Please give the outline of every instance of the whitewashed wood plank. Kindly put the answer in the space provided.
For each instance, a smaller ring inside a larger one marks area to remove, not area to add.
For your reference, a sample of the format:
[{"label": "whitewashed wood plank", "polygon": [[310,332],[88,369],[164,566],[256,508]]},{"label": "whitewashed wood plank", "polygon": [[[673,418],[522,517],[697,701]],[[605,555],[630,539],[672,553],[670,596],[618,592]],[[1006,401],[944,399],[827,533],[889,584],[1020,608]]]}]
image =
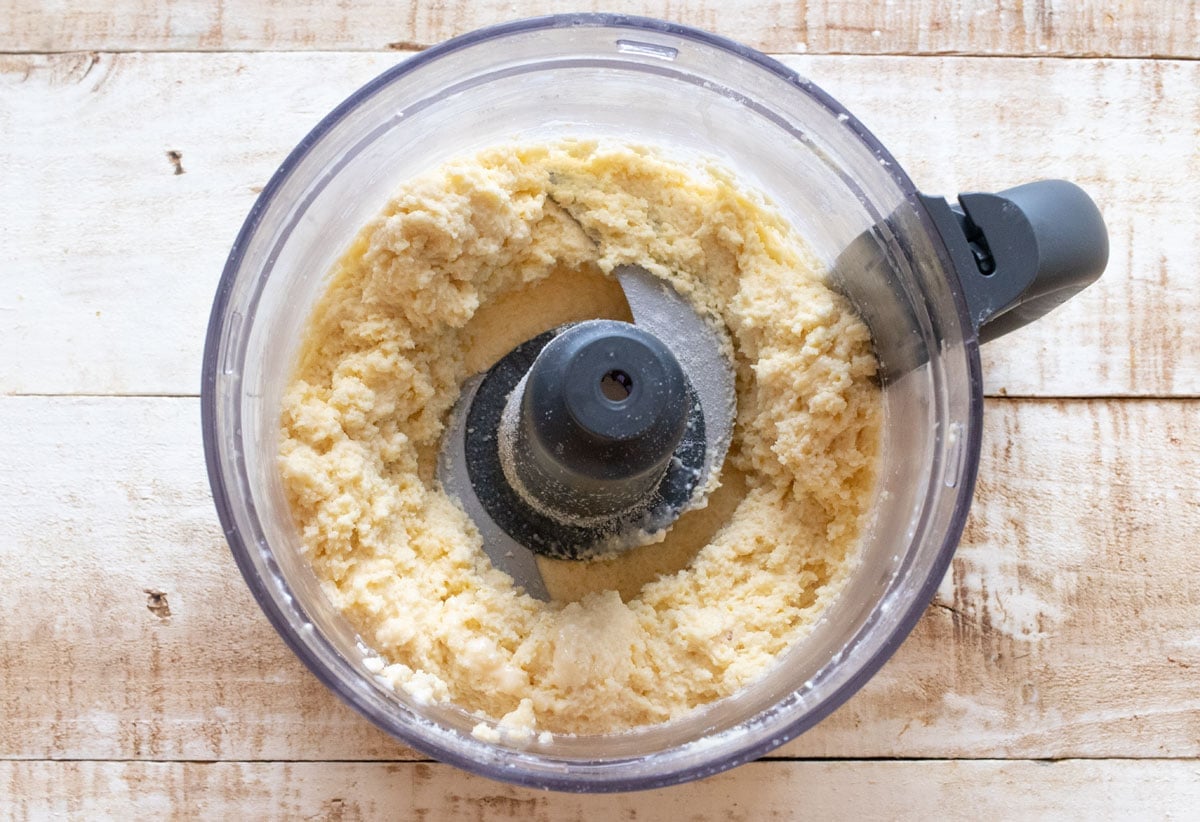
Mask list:
[{"label": "whitewashed wood plank", "polygon": [[1200,529],[1200,404],[1194,401],[1091,401],[989,401],[979,477],[966,533],[933,604],[901,650],[864,691],[817,729],[783,749],[794,756],[836,756],[857,746],[864,731],[881,749],[921,756],[976,755],[1055,757],[1116,755],[1128,746],[1142,756],[1200,756],[1200,559],[1195,537]]},{"label": "whitewashed wood plank", "polygon": [[[788,61],[839,97],[892,151],[922,191],[950,195],[960,191],[998,190],[1035,179],[1062,177],[1082,185],[1098,203],[1110,230],[1110,262],[1101,280],[1047,317],[982,349],[986,392],[1033,396],[1200,395],[1200,325],[1194,321],[1200,302],[1193,256],[1200,239],[1194,204],[1200,201],[1200,63],[1023,60],[868,61],[861,72],[833,58]],[[913,90],[912,109],[897,105],[894,84],[877,85],[882,76]]]},{"label": "whitewashed wood plank", "polygon": [[1164,760],[1053,761],[932,761],[758,762],[699,782],[647,792],[597,796],[548,793],[504,785],[442,765],[422,763],[218,763],[0,762],[0,785],[6,786],[12,819],[62,817],[96,819],[175,818],[290,820],[452,819],[556,821],[616,819],[655,822],[785,819],[911,820],[1061,820],[1190,819],[1200,798],[1200,763]]},{"label": "whitewashed wood plank", "polygon": [[405,757],[411,754],[356,718],[313,679],[272,630],[245,586],[227,548],[209,495],[196,399],[85,399],[5,398],[0,409],[0,577],[0,757],[70,757],[176,759],[287,757],[292,751],[307,750],[312,757]]},{"label": "whitewashed wood plank", "polygon": [[[807,757],[1200,757],[1200,572],[1200,413],[1200,401],[995,401],[988,404],[980,485],[967,534],[935,604],[891,662],[849,703],[780,754]],[[255,606],[226,550],[206,488],[196,400],[163,398],[0,398],[0,566],[0,759],[393,759],[413,756],[335,700],[293,657]]]},{"label": "whitewashed wood plank", "polygon": [[[390,54],[77,55],[0,57],[0,227],[7,250],[0,261],[0,349],[21,354],[0,359],[0,392],[13,393],[194,394],[198,389],[200,356],[209,304],[227,251],[257,192],[290,148],[337,101],[401,56]],[[1104,210],[1112,235],[1112,262],[1102,282],[1052,316],[986,349],[987,390],[1015,395],[1200,395],[1200,291],[1194,283],[1195,203],[1200,200],[1200,62],[819,57],[788,60],[837,96],[878,134],[926,191],[997,188],[1042,176],[1071,176],[1089,189]]]},{"label": "whitewashed wood plank", "polygon": [[200,358],[209,309],[227,253],[259,190],[289,150],[346,93],[395,61],[394,56],[295,55],[295,66],[305,77],[281,100],[253,56],[185,55],[171,57],[74,54],[50,57],[0,57],[0,226],[6,250],[0,258],[0,346],[21,354],[0,360],[0,384],[6,392],[48,392],[197,394],[199,388]]},{"label": "whitewashed wood plank", "polygon": [[354,50],[426,46],[485,25],[549,13],[601,11],[654,16],[709,29],[764,50],[851,53],[1057,54],[1077,56],[1197,56],[1200,45],[1200,12],[1194,0],[1135,0],[1114,4],[1091,0],[887,0],[810,0],[798,4],[769,0],[679,0],[673,3],[644,0],[489,0],[468,3],[371,0],[333,4],[271,0],[213,3],[202,0],[74,0],[69,9],[37,0],[5,0],[0,5],[0,51],[123,50]]}]

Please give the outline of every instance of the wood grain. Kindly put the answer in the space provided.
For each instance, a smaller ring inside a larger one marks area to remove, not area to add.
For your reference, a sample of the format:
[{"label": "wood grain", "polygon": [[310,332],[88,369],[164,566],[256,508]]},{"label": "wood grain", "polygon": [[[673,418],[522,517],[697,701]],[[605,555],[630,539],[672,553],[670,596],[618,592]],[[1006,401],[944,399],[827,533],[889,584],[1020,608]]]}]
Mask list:
[{"label": "wood grain", "polygon": [[[0,818],[633,819],[1193,818],[1200,790],[1200,399],[1200,294],[1195,277],[1200,156],[1200,0],[886,0],[674,0],[425,2],[274,0],[0,0],[0,422]],[[891,662],[853,699],[815,729],[765,760],[687,787],[614,797],[553,795],[513,788],[424,761],[343,706],[306,671],[271,629],[239,577],[213,513],[201,454],[197,394],[204,323],[226,253],[257,193],[292,146],[338,101],[412,51],[489,23],[568,9],[644,14],[689,23],[776,53],[839,98],[879,136],[925,191],[999,188],[1044,175],[1075,178],[1097,198],[1109,222],[1114,255],[1103,281],[1056,313],[984,350],[988,402],[981,480],[964,540],[931,608]],[[796,761],[781,757],[901,757],[895,761]],[[1098,757],[1045,762],[1003,758]],[[980,55],[931,60],[906,55]]]},{"label": "wood grain", "polygon": [[[402,56],[393,54],[83,54],[0,57],[0,220],[7,249],[0,266],[0,350],[22,352],[0,360],[0,392],[12,393],[196,394],[207,310],[228,248],[260,188],[293,145],[340,99]],[[925,191],[996,189],[1043,176],[1074,178],[1096,197],[1109,223],[1113,257],[1102,281],[1053,315],[985,349],[987,391],[1026,396],[1200,396],[1200,292],[1195,282],[1196,202],[1200,201],[1200,62],[957,58],[807,57],[787,60],[845,102],[880,137]]]},{"label": "wood grain", "polygon": [[443,0],[421,3],[368,0],[335,4],[286,0],[230,0],[216,4],[202,0],[74,0],[69,16],[56,5],[32,0],[0,1],[0,50],[51,52],[73,50],[368,50],[427,46],[482,26],[548,13],[599,11],[654,16],[715,31],[762,50],[784,52],[886,54],[991,54],[1150,57],[1194,57],[1200,55],[1200,17],[1195,0],[1128,0],[1112,3],[1059,0],[918,0],[807,0],[795,3],[778,0],[744,0],[733,9],[720,0],[683,0],[667,3],[640,0],[482,0],[468,3]]},{"label": "wood grain", "polygon": [[0,757],[197,759],[287,757],[303,749],[315,757],[405,757],[411,754],[355,718],[314,680],[270,628],[240,577],[227,548],[211,502],[201,447],[198,402],[191,399],[113,399],[61,400],[9,398],[0,402],[0,452],[7,456],[0,478],[0,577],[6,581],[0,601]]},{"label": "wood grain", "polygon": [[0,786],[8,787],[11,819],[44,819],[51,816],[94,819],[175,818],[350,821],[366,819],[509,819],[535,822],[621,819],[654,822],[795,819],[914,820],[1041,819],[1102,821],[1138,818],[1189,819],[1200,796],[1200,764],[1166,760],[1072,761],[1051,763],[986,761],[804,762],[757,763],[689,785],[641,793],[600,796],[553,794],[503,785],[441,765],[421,763],[198,763],[0,762]]},{"label": "wood grain", "polygon": [[833,756],[855,748],[866,729],[880,755],[975,756],[1096,757],[1137,750],[1139,756],[1197,756],[1200,752],[1200,565],[1194,534],[1200,532],[1200,405],[1193,401],[990,401],[986,407],[983,451],[975,495],[965,535],[931,608],[892,662],[856,697],[818,729],[784,750],[791,754]]},{"label": "wood grain", "polygon": [[[1200,749],[1200,553],[1194,549],[1200,510],[1200,401],[994,401],[988,405],[981,479],[968,531],[935,603],[892,661],[842,709],[779,753],[804,757],[1196,757]],[[228,554],[209,499],[201,450],[197,401],[189,398],[7,398],[0,398],[0,500],[0,670],[0,759],[287,760],[405,759],[414,756],[343,706],[307,673],[262,617]]]},{"label": "wood grain", "polygon": [[296,55],[296,66],[307,73],[282,107],[272,91],[256,87],[267,77],[251,68],[256,58],[217,55],[131,56],[75,55],[0,58],[0,219],[7,249],[0,267],[4,289],[0,294],[0,344],[23,355],[0,360],[0,385],[8,392],[196,394],[199,390],[199,361],[209,309],[226,255],[258,191],[287,152],[339,97],[395,60],[390,56]]}]

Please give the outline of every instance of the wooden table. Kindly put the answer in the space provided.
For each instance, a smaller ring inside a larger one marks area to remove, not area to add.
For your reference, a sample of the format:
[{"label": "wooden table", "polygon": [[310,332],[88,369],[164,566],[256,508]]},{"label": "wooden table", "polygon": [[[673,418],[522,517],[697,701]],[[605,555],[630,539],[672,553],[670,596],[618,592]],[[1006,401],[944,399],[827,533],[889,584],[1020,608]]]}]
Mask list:
[{"label": "wooden table", "polygon": [[[104,0],[0,0],[0,547],[0,815],[147,818],[160,815],[232,818],[486,817],[627,819],[1033,817],[1194,817],[1200,796],[1200,237],[1200,3],[1160,0],[905,0],[516,2]],[[686,21],[777,54],[858,113],[927,191],[987,190],[1045,176],[1069,176],[1094,194],[1109,222],[1113,257],[1102,281],[1055,314],[986,348],[986,426],[980,480],[966,537],[933,604],[912,636],[870,685],[821,725],[767,759],[694,785],[616,797],[552,795],[500,785],[421,758],[373,728],[321,687],[275,635],[239,577],[214,516],[201,450],[198,385],[206,317],[228,247],[261,187],[291,147],[333,104],[411,51],[486,23],[570,8],[605,8]]]}]

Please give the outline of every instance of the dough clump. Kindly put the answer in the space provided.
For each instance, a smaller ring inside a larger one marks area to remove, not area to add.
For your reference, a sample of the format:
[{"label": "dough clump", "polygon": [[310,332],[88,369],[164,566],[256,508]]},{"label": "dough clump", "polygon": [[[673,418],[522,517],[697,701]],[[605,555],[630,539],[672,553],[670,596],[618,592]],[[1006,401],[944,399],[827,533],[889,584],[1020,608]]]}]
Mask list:
[{"label": "dough clump", "polygon": [[[357,237],[331,274],[327,291],[315,307],[282,408],[279,469],[308,559],[328,596],[382,658],[379,676],[422,700],[443,700],[523,733],[607,733],[671,720],[735,692],[762,675],[782,652],[803,638],[851,573],[875,493],[882,408],[869,332],[847,302],[824,283],[822,267],[788,223],[765,200],[712,161],[672,157],[658,149],[598,140],[506,145],[446,164],[406,184]],[[436,482],[435,467],[443,426],[466,378],[490,364],[471,356],[480,329],[471,320],[507,298],[516,306],[541,283],[603,280],[621,264],[637,264],[667,281],[728,331],[737,369],[738,416],[723,477],[739,476],[744,493],[730,505],[731,514],[678,569],[653,576],[634,590],[592,590],[577,601],[532,599],[489,563],[474,526]],[[484,723],[476,733],[489,739],[496,733]]]}]

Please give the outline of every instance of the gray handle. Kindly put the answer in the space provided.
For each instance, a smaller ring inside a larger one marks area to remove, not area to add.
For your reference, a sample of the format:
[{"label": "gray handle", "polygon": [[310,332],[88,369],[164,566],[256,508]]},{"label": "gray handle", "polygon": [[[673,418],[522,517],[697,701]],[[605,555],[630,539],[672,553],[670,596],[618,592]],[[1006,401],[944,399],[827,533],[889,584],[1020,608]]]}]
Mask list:
[{"label": "gray handle", "polygon": [[1107,264],[1109,249],[1106,227],[1097,206],[1081,188],[1063,180],[1048,180],[1029,183],[997,193],[960,193],[958,207],[951,206],[943,197],[919,195],[951,255],[980,341],[985,343],[1041,317],[1098,279]]}]

